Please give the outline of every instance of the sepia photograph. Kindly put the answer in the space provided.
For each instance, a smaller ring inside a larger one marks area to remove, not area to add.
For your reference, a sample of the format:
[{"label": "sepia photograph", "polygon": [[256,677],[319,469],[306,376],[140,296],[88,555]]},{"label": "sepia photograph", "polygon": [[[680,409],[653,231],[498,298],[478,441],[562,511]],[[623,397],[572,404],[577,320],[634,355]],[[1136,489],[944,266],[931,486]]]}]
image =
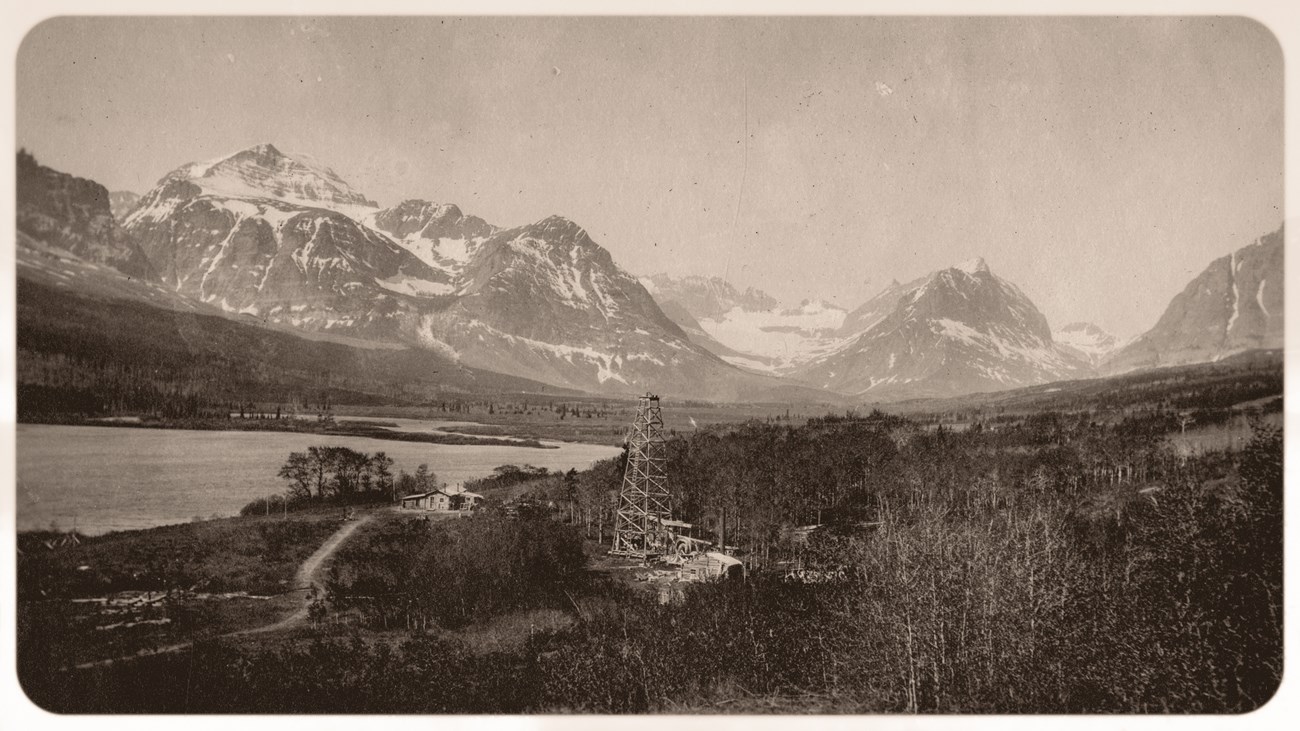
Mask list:
[{"label": "sepia photograph", "polygon": [[14,699],[42,719],[140,715],[940,715],[1234,716],[1269,705],[1283,682],[1285,63],[1277,28],[1246,15],[935,15],[799,14],[786,14],[40,15],[15,30],[13,215],[6,241],[10,479],[7,653]]}]

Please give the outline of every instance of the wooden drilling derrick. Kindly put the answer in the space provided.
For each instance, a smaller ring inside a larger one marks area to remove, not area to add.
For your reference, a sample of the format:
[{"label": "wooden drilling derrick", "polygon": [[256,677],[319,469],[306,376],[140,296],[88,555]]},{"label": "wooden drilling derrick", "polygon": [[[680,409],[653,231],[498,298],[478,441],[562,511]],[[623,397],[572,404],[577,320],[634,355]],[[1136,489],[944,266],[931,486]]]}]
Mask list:
[{"label": "wooden drilling derrick", "polygon": [[644,560],[673,549],[662,522],[671,518],[671,497],[668,489],[666,469],[666,450],[658,396],[647,394],[639,397],[638,410],[627,440],[628,457],[619,497],[619,505],[615,525],[614,542],[611,555],[639,558]]}]

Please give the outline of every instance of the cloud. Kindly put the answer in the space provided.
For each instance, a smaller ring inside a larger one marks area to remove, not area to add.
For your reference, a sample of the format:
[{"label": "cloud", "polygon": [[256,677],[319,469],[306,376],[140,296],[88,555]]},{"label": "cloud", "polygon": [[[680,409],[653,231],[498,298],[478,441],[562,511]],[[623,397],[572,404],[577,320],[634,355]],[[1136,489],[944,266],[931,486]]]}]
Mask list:
[{"label": "cloud", "polygon": [[877,92],[882,98],[890,95],[895,91],[888,85],[881,81],[875,81],[875,88]]}]

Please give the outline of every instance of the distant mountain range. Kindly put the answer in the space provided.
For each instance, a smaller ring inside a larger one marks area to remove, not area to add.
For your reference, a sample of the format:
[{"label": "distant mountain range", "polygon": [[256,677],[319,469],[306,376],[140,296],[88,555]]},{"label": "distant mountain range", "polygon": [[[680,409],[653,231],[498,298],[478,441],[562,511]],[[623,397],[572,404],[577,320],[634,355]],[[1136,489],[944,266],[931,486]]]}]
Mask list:
[{"label": "distant mountain range", "polygon": [[1282,327],[1281,230],[1216,262],[1177,296],[1154,329],[1125,345],[1089,323],[1072,323],[1055,331],[1025,294],[977,259],[904,283],[894,282],[852,311],[813,300],[785,308],[768,294],[751,288],[743,291],[716,277],[655,275],[637,280],[578,224],[557,215],[515,228],[495,225],[451,205],[413,199],[382,209],[321,162],[264,144],[210,161],[182,165],[140,197],[45,168],[19,153],[19,274],[52,286],[140,300],[157,307],[216,313],[262,327],[390,347],[423,347],[447,363],[588,393],[623,394],[648,391],[709,400],[881,401],[993,391],[1153,366],[1211,360],[1246,349],[1280,347]]},{"label": "distant mountain range", "polygon": [[661,272],[642,279],[642,284],[662,302],[674,301],[679,303],[696,317],[703,319],[716,319],[736,309],[749,312],[767,311],[777,308],[779,302],[767,293],[750,287],[742,293],[724,279],[714,276],[709,277],[694,275],[675,278]]},{"label": "distant mountain range", "polygon": [[1099,366],[1109,358],[1112,353],[1124,344],[1120,339],[1096,325],[1088,322],[1073,322],[1053,331],[1053,339],[1059,344],[1071,349],[1093,366]]},{"label": "distant mountain range", "polygon": [[[126,213],[117,228],[102,187],[104,231],[122,233],[120,257],[136,250],[161,288],[183,300],[270,325],[347,338],[424,347],[462,365],[592,393],[660,391],[682,397],[740,400],[807,398],[827,400],[828,396],[775,378],[742,371],[695,344],[660,309],[650,294],[577,224],[556,215],[528,225],[503,229],[462,213],[456,206],[411,199],[382,210],[329,168],[309,158],[285,154],[269,143],[208,162],[186,164],[167,174]],[[51,176],[73,177],[39,168]]]},{"label": "distant mountain range", "polygon": [[110,211],[115,220],[120,223],[128,212],[133,209],[138,202],[141,196],[131,191],[113,191],[108,194],[109,200]]},{"label": "distant mountain range", "polygon": [[1044,316],[1017,286],[993,274],[985,261],[977,258],[905,283],[894,281],[851,312],[809,301],[799,308],[783,309],[764,293],[749,289],[742,298],[733,286],[717,278],[653,276],[643,281],[692,339],[735,365],[772,373],[867,402],[984,393],[1071,379],[1122,373],[1136,369],[1214,361],[1246,350],[1282,348],[1282,233],[1280,229],[1213,263],[1178,296],[1153,330],[1124,342],[1091,322],[1073,322],[1051,331]]},{"label": "distant mountain range", "polygon": [[782,308],[765,293],[749,290],[743,299],[730,284],[714,278],[689,277],[680,280],[657,274],[646,284],[669,312],[681,313],[674,319],[700,344],[736,365],[772,372],[828,390],[874,400],[954,395],[1016,387],[1089,375],[1116,341],[1094,325],[1078,323],[1067,326],[1058,336],[1049,331],[1044,317],[1016,286],[992,274],[981,258],[904,283],[895,281],[851,312],[818,302],[805,302],[798,308]]},{"label": "distant mountain range", "polygon": [[761,372],[784,374],[833,345],[846,315],[843,309],[817,301],[805,301],[797,308],[782,308],[776,299],[764,292],[751,288],[741,292],[721,278],[696,276],[675,278],[665,274],[656,274],[641,280],[670,317],[695,341],[734,365]]}]

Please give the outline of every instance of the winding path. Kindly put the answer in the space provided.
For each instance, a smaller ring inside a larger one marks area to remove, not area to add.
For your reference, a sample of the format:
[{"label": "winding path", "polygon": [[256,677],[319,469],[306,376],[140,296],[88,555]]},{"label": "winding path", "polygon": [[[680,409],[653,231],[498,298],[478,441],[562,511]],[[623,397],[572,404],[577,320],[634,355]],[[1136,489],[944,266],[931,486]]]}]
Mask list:
[{"label": "winding path", "polygon": [[[376,512],[370,512],[349,522],[329,537],[300,567],[295,577],[295,591],[308,589],[315,584],[324,584],[325,564],[351,535],[363,525],[375,519]],[[220,635],[222,637],[238,636],[276,631],[296,625],[307,618],[310,604],[306,599],[297,611],[280,621],[266,625],[232,632]]]},{"label": "winding path", "polygon": [[[379,511],[372,511],[348,522],[331,536],[312,554],[302,564],[295,575],[293,591],[305,591],[315,584],[322,584],[327,562],[348,539],[362,526],[373,520]],[[232,637],[273,632],[292,627],[307,619],[310,601],[309,596],[294,613],[276,622],[261,626],[224,633],[214,637]],[[78,664],[74,668],[81,669],[111,664],[115,661],[177,652],[191,647],[193,642],[183,642],[125,655]]]}]

